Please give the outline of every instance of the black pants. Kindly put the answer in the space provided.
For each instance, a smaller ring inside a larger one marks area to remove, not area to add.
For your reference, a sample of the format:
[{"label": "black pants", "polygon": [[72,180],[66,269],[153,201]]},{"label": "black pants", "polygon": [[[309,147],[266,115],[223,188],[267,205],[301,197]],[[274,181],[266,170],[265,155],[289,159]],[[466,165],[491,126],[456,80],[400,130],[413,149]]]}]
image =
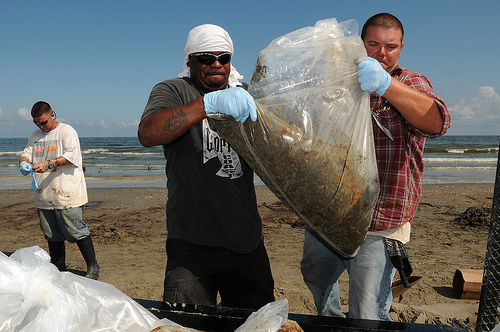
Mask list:
[{"label": "black pants", "polygon": [[164,286],[164,301],[213,305],[217,304],[217,292],[221,298],[221,305],[236,308],[258,309],[268,303],[274,301],[274,283],[266,250],[262,240],[253,252],[246,254],[242,254],[220,247],[204,246],[177,239],[167,239],[166,248],[168,255]]}]

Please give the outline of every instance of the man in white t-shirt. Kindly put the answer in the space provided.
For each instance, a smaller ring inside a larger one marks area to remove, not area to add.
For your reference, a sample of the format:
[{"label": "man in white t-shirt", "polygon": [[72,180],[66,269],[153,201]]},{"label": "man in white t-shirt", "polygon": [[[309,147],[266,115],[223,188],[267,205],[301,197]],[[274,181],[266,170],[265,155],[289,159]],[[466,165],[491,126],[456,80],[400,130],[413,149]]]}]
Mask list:
[{"label": "man in white t-shirt", "polygon": [[20,159],[19,169],[23,175],[33,174],[34,184],[32,188],[35,192],[35,200],[42,230],[48,243],[51,261],[61,271],[66,270],[65,257],[65,240],[72,243],[76,242],[87,265],[86,277],[98,280],[99,274],[99,269],[91,236],[86,224],[82,218],[83,205],[88,202],[86,186],[82,164],[82,158],[78,134],[70,125],[56,122],[56,116],[49,104],[43,101],[39,101],[32,106],[31,113],[34,124],[39,128],[31,135]]}]

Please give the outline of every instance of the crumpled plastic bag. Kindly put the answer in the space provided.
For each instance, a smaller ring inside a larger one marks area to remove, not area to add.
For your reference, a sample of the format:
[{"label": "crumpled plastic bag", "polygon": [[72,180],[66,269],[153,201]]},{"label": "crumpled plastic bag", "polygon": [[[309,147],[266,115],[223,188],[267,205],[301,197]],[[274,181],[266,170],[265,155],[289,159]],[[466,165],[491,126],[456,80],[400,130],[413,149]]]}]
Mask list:
[{"label": "crumpled plastic bag", "polygon": [[269,303],[250,315],[242,325],[235,330],[235,332],[274,332],[280,329],[283,324],[288,320],[288,301],[284,299]]},{"label": "crumpled plastic bag", "polygon": [[55,266],[50,263],[50,256],[44,250],[37,246],[19,249],[9,257],[0,251],[0,331],[21,331],[25,332],[38,331],[62,332],[77,331],[95,331],[146,332],[158,326],[166,325],[181,326],[166,319],[159,319],[146,309],[111,285],[67,272],[59,272]]},{"label": "crumpled plastic bag", "polygon": [[379,190],[379,185],[369,103],[369,93],[362,91],[357,80],[357,63],[367,58],[361,38],[357,34],[358,24],[353,20],[339,23],[334,18],[316,22],[315,27],[307,27],[287,34],[272,41],[267,48],[260,52],[255,71],[248,90],[257,103],[258,119],[255,123],[249,120],[242,124],[231,119],[216,121],[218,131],[247,162],[266,185],[284,204],[291,208],[314,230],[318,233],[340,254],[347,257],[353,257],[366,236]]}]

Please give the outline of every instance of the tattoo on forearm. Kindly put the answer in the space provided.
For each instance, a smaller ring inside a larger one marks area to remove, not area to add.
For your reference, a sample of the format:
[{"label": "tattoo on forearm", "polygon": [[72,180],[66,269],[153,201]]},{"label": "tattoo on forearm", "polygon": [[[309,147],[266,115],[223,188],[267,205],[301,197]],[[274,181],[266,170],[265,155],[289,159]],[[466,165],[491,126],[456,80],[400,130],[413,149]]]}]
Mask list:
[{"label": "tattoo on forearm", "polygon": [[174,132],[187,123],[188,123],[188,119],[186,114],[182,111],[179,111],[179,112],[175,114],[169,119],[165,122],[164,131]]},{"label": "tattoo on forearm", "polygon": [[56,159],[55,162],[55,166],[61,166],[62,164],[62,162],[58,159]]}]

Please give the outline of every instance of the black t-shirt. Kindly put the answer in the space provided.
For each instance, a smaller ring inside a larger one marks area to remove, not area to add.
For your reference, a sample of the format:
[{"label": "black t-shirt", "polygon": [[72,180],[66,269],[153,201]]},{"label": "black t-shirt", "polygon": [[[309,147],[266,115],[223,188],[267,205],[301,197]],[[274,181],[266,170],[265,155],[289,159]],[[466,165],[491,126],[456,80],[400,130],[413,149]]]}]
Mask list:
[{"label": "black t-shirt", "polygon": [[[166,168],[168,196],[167,205],[167,228],[169,237],[181,239],[202,245],[219,246],[241,253],[249,253],[257,247],[262,234],[262,223],[257,208],[253,177],[253,172],[246,163],[215,130],[216,120],[206,119],[191,128],[188,132],[173,142],[164,146],[164,154],[167,161]],[[164,81],[156,85],[152,91],[141,119],[159,110],[182,106],[203,95],[189,78],[177,78]]]}]

